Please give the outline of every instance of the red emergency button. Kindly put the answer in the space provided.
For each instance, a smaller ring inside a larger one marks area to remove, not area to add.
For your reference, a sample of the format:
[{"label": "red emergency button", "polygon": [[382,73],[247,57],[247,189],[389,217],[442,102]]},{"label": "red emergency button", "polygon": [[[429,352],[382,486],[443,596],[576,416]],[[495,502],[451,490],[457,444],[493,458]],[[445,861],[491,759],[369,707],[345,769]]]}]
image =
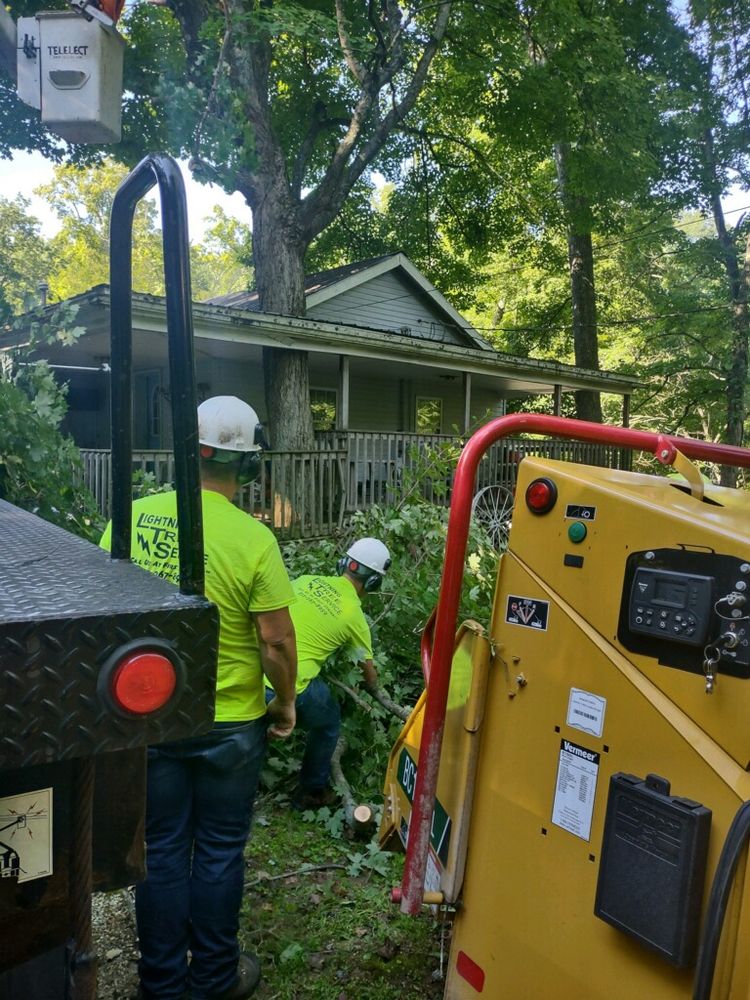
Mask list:
[{"label": "red emergency button", "polygon": [[557,498],[557,487],[551,479],[545,477],[541,477],[532,481],[527,488],[525,495],[526,504],[533,514],[544,514],[550,511],[555,505]]},{"label": "red emergency button", "polygon": [[170,699],[176,688],[177,678],[174,666],[168,658],[160,653],[148,651],[133,654],[123,659],[113,672],[110,689],[114,700],[118,706],[128,712],[139,715],[145,715],[153,712],[164,706]]}]

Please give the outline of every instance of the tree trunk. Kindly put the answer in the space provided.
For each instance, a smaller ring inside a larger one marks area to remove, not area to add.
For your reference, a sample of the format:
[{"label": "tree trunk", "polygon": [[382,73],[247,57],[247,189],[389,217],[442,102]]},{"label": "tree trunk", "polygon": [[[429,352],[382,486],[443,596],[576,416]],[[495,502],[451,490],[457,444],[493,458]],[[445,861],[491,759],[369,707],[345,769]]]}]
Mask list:
[{"label": "tree trunk", "polygon": [[[706,134],[705,141],[707,165],[712,180],[711,207],[728,283],[731,308],[732,337],[726,379],[727,417],[725,440],[729,445],[742,446],[746,413],[746,388],[748,373],[748,344],[750,332],[750,316],[748,312],[748,282],[750,274],[744,273],[738,257],[737,247],[734,238],[727,230],[716,177],[717,173],[713,147],[713,136],[710,130]],[[721,470],[721,485],[735,487],[737,480],[736,469],[724,465]],[[750,240],[745,251],[750,254]],[[747,273],[748,261],[746,257],[745,268]]]},{"label": "tree trunk", "polygon": [[[599,370],[596,304],[594,280],[592,239],[590,233],[578,234],[570,229],[568,233],[568,245],[571,288],[575,362],[577,366],[595,370]],[[602,414],[600,393],[592,390],[577,390],[575,394],[577,415],[579,419],[602,423]]]},{"label": "tree trunk", "polygon": [[310,450],[313,445],[312,421],[310,402],[307,352],[280,348],[264,347],[263,354],[264,384],[268,417],[268,429],[270,442],[273,450]]},{"label": "tree trunk", "polygon": [[[294,206],[290,204],[285,177],[280,181],[271,177],[253,206],[253,257],[260,308],[263,312],[303,318],[306,311],[304,285],[304,261],[305,245],[300,233]],[[308,352],[266,346],[263,351],[264,383],[269,434],[273,450],[307,450],[313,447],[312,415],[310,406]]]},{"label": "tree trunk", "polygon": [[[595,370],[599,370],[596,300],[594,279],[593,248],[590,226],[583,221],[589,217],[588,206],[582,196],[575,195],[569,190],[567,163],[569,152],[568,143],[558,143],[555,147],[555,158],[561,197],[567,216],[567,234],[575,362],[577,366]],[[577,390],[575,394],[577,418],[602,423],[602,414],[600,393],[592,390]]]}]

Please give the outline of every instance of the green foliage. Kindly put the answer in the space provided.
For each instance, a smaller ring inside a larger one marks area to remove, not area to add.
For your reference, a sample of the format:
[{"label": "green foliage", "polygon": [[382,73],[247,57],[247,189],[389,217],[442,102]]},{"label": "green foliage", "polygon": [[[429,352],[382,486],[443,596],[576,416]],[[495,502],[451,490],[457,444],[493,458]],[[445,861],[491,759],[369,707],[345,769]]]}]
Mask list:
[{"label": "green foliage", "polygon": [[50,247],[41,235],[39,221],[29,214],[29,201],[21,196],[12,201],[0,197],[0,323],[6,320],[14,313],[19,311],[37,296],[39,283],[48,279],[52,256]]},{"label": "green foliage", "polygon": [[[284,559],[291,578],[310,573],[334,574],[337,559],[356,537],[373,536],[383,540],[391,552],[392,564],[381,590],[365,597],[363,607],[371,627],[375,662],[381,686],[398,705],[413,706],[423,688],[420,653],[421,633],[437,602],[447,527],[447,509],[419,499],[419,489],[427,479],[447,478],[453,463],[448,453],[440,452],[412,470],[412,475],[405,484],[402,503],[387,507],[376,506],[355,514],[342,537],[311,542],[296,542],[283,545]],[[334,694],[342,700],[342,734],[347,744],[341,765],[358,799],[378,803],[387,757],[401,724],[363,690],[359,667],[346,654],[338,653],[329,660],[322,676],[359,691],[366,710],[333,685]],[[472,618],[483,624],[488,624],[497,557],[480,529],[474,529],[470,538],[464,580],[460,619]],[[265,786],[279,792],[291,785],[299,765],[302,737],[293,736],[287,745],[274,748],[264,775]],[[340,835],[343,828],[341,811],[319,810],[306,818],[323,823],[332,835]]]},{"label": "green foliage", "polygon": [[[39,188],[37,193],[45,199],[61,221],[60,231],[48,241],[40,240],[52,298],[62,300],[83,292],[98,284],[109,282],[109,218],[115,192],[127,173],[127,167],[108,159],[93,167],[63,166],[56,167],[53,181]],[[191,272],[193,296],[196,300],[248,288],[251,272],[249,262],[252,254],[249,227],[229,217],[217,206],[212,214],[205,241],[191,245]],[[138,203],[133,224],[133,287],[136,292],[164,295],[162,235],[157,222],[157,208],[151,200],[143,199]],[[3,251],[2,207],[0,203],[0,255]],[[26,224],[38,226],[35,219]]]},{"label": "green foliage", "polygon": [[72,440],[61,434],[59,427],[66,410],[65,387],[60,387],[46,363],[33,363],[27,360],[31,348],[45,342],[70,340],[76,336],[75,329],[64,324],[73,320],[74,309],[58,315],[59,327],[40,311],[32,324],[30,347],[19,351],[11,358],[6,356],[0,376],[0,497],[92,541],[98,541],[103,527],[93,498],[82,482],[82,470],[79,452]]}]

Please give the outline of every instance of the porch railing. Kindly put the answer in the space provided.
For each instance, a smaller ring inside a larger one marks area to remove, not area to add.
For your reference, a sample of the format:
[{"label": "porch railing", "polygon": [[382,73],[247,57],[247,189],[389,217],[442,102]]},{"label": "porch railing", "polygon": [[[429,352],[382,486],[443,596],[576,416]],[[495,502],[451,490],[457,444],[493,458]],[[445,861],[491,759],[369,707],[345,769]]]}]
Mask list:
[{"label": "porch railing", "polygon": [[[407,495],[418,495],[432,502],[448,505],[453,473],[462,442],[458,437],[378,432],[328,432],[316,436],[316,448],[310,451],[267,452],[259,479],[241,491],[240,506],[266,523],[282,538],[326,536],[340,527],[347,512],[396,501]],[[630,455],[613,446],[572,441],[517,438],[500,441],[485,454],[478,469],[476,490],[495,483],[514,488],[519,461],[527,454],[613,468],[627,468]],[[106,450],[81,450],[84,482],[95,496],[101,513],[109,517],[111,506],[110,452]],[[140,473],[145,488],[153,488],[174,482],[173,454],[165,449],[133,452],[133,470]]]},{"label": "porch railing", "polygon": [[[346,450],[322,450],[266,453],[259,478],[241,490],[239,501],[242,508],[268,525],[281,538],[320,537],[333,533],[342,524],[346,506],[345,475]],[[107,518],[111,513],[111,456],[109,450],[81,450],[83,466],[83,481],[95,496],[99,510]],[[169,485],[174,481],[174,465],[172,452],[164,450],[133,451],[133,473],[140,473],[140,484],[144,492]]]},{"label": "porch railing", "polygon": [[[451,435],[374,432],[333,432],[316,433],[316,443],[321,450],[330,447],[345,448],[347,452],[346,467],[347,512],[398,499],[406,491],[416,491],[427,500],[441,504],[449,502],[453,473],[463,440]],[[630,453],[611,446],[572,441],[526,438],[508,439],[496,443],[484,456],[477,472],[476,491],[494,483],[514,488],[519,461],[526,455],[535,455],[584,464],[615,468],[630,468]]]}]

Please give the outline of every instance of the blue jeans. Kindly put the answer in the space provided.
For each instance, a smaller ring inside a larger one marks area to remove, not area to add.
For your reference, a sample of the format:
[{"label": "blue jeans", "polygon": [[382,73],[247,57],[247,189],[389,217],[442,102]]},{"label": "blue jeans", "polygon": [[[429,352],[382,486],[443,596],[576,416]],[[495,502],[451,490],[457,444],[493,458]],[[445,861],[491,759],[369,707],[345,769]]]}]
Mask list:
[{"label": "blue jeans", "polygon": [[[147,856],[147,878],[136,887],[136,910],[141,956],[139,971],[143,996],[164,999],[182,997],[189,986],[191,1000],[205,1000],[228,989],[236,978],[239,950],[237,936],[244,881],[244,849],[249,832],[255,795],[266,748],[266,718],[251,722],[218,724],[208,735],[148,749],[146,832]],[[187,951],[193,954],[188,970]]]},{"label": "blue jeans", "polygon": [[[307,731],[306,745],[299,778],[299,792],[313,792],[326,788],[330,778],[330,763],[340,734],[340,709],[338,703],[333,697],[327,684],[319,677],[315,677],[301,693],[297,695],[295,704],[298,727]],[[273,692],[266,688],[266,702],[270,701],[274,696]]]}]

